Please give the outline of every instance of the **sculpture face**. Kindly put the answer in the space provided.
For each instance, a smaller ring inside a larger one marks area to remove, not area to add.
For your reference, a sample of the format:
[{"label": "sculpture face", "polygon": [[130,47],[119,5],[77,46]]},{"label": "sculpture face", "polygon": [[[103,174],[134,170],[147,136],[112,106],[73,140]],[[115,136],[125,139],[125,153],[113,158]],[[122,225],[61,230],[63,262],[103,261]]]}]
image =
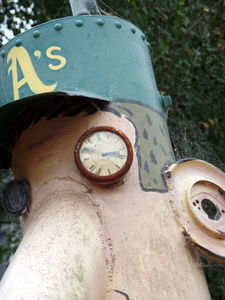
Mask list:
[{"label": "sculpture face", "polygon": [[[25,185],[23,192],[30,188],[31,202],[24,198],[22,207],[10,206],[11,210],[21,213],[30,205],[23,217],[24,227],[24,237],[1,283],[0,298],[6,300],[73,299],[86,300],[117,300],[210,299],[204,276],[186,246],[199,252],[224,258],[224,202],[224,174],[203,162],[186,162],[175,164],[164,114],[165,108],[171,105],[171,99],[160,95],[156,85],[148,49],[150,45],[141,31],[134,25],[114,17],[93,15],[66,18],[50,22],[31,29],[2,48],[0,60],[2,75],[0,82],[1,128],[4,133],[0,137],[1,167],[9,165],[7,150],[10,144],[8,133],[16,116],[20,116],[13,135],[16,141],[12,153],[12,167],[16,178]],[[94,127],[115,128],[123,133],[130,142],[126,143],[127,151],[123,151],[124,143],[120,140],[120,148],[114,147],[117,141],[100,135],[99,141],[104,147],[93,147],[83,138],[80,149],[80,138]],[[219,216],[212,220],[203,210],[205,188],[211,187],[207,193],[217,209]],[[88,101],[93,105],[88,115],[82,111],[87,109]],[[191,198],[202,194],[198,204]],[[88,159],[93,161],[92,166],[84,162]],[[88,7],[81,4],[80,12]],[[108,105],[96,105],[108,101]],[[101,174],[106,177],[101,182]],[[8,103],[17,100],[13,105]],[[116,164],[119,171],[115,171]]]},{"label": "sculpture face", "polygon": [[[31,186],[32,196],[30,210],[24,217],[25,235],[3,280],[0,295],[5,299],[58,299],[108,299],[112,300],[127,299],[141,300],[146,299],[168,299],[168,295],[173,299],[182,299],[184,295],[192,299],[200,295],[202,299],[210,299],[204,277],[191,255],[185,247],[183,236],[171,210],[167,192],[146,191],[143,187],[144,177],[140,175],[140,157],[145,160],[142,152],[137,155],[142,142],[136,127],[126,118],[107,111],[99,111],[88,116],[82,112],[73,117],[59,116],[50,120],[42,119],[25,130],[17,141],[13,151],[13,167],[16,178],[27,178]],[[74,161],[74,152],[75,146],[81,135],[91,128],[100,126],[110,126],[120,129],[130,140],[134,153],[134,160],[122,183],[104,187],[95,184],[80,173]],[[187,285],[174,288],[174,278],[185,281]],[[160,179],[156,184],[160,185],[161,174],[152,171],[149,176]],[[155,152],[158,164],[160,154]]]}]

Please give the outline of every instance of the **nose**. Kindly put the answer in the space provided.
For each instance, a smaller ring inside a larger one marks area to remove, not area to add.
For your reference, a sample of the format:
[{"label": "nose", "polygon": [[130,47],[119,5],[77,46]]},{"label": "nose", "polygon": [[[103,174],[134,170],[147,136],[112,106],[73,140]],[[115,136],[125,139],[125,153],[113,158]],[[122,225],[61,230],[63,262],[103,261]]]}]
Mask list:
[{"label": "nose", "polygon": [[1,282],[0,293],[0,299],[8,300],[65,299],[74,299],[74,291],[76,291],[77,299],[103,299],[103,291],[105,291],[106,266],[104,253],[99,233],[99,222],[96,214],[90,204],[87,194],[83,193],[78,194],[71,192],[56,192],[46,197],[38,210],[32,215],[29,226],[26,231],[17,251]]}]

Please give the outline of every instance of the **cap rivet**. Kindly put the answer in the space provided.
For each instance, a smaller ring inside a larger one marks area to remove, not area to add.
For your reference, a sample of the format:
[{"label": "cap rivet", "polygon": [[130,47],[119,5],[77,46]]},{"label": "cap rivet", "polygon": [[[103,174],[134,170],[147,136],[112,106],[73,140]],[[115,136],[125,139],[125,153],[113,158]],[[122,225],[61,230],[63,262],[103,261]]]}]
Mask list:
[{"label": "cap rivet", "polygon": [[16,43],[17,48],[18,47],[22,45],[22,40],[21,39],[17,39],[15,45]]},{"label": "cap rivet", "polygon": [[97,19],[96,23],[98,24],[96,25],[103,26],[105,22],[103,21],[105,20],[99,19]]},{"label": "cap rivet", "polygon": [[1,52],[1,56],[4,58],[6,54],[5,50],[2,50]]},{"label": "cap rivet", "polygon": [[143,34],[142,33],[141,37],[144,42],[145,39],[145,35]]},{"label": "cap rivet", "polygon": [[136,33],[136,29],[132,27],[131,30],[131,31],[134,35]]},{"label": "cap rivet", "polygon": [[77,27],[82,27],[84,23],[82,20],[77,20],[76,19],[75,24]]},{"label": "cap rivet", "polygon": [[121,23],[118,21],[117,22],[116,20],[115,25],[119,30],[122,26]]},{"label": "cap rivet", "polygon": [[35,30],[33,33],[33,37],[36,38],[38,38],[40,35],[40,31],[39,30]]},{"label": "cap rivet", "polygon": [[63,27],[64,26],[60,23],[58,23],[54,25],[54,29],[57,31],[60,31]]}]

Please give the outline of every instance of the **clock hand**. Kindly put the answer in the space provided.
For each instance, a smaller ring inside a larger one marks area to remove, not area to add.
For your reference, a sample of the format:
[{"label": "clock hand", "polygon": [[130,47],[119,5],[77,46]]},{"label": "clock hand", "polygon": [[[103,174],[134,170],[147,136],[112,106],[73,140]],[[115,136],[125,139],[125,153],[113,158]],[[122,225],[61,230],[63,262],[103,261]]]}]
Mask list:
[{"label": "clock hand", "polygon": [[118,151],[113,151],[111,152],[103,152],[100,154],[104,157],[110,156],[115,157],[121,158],[121,159],[125,158],[125,155],[120,154],[120,152]]},{"label": "clock hand", "polygon": [[99,152],[98,150],[91,148],[86,148],[88,147],[81,149],[81,152],[82,154],[85,153],[91,154]]}]

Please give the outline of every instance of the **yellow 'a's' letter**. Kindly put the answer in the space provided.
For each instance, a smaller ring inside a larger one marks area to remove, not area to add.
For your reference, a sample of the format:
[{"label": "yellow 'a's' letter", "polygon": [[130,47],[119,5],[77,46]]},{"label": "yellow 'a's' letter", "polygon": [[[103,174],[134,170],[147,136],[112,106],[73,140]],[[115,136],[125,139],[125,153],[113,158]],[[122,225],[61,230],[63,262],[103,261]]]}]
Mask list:
[{"label": "yellow 'a's' letter", "polygon": [[[36,94],[41,93],[49,92],[54,91],[57,85],[57,82],[51,85],[45,85],[40,79],[37,74],[35,70],[28,52],[27,51],[24,47],[20,46],[21,47],[16,47],[12,48],[8,54],[7,58],[7,62],[8,64],[11,60],[11,65],[9,66],[8,73],[12,72],[13,87],[14,95],[14,100],[20,99],[19,90],[23,85],[28,84],[28,85],[32,92]],[[18,80],[18,76],[17,63],[18,63],[21,69],[24,76],[21,80]]]}]

